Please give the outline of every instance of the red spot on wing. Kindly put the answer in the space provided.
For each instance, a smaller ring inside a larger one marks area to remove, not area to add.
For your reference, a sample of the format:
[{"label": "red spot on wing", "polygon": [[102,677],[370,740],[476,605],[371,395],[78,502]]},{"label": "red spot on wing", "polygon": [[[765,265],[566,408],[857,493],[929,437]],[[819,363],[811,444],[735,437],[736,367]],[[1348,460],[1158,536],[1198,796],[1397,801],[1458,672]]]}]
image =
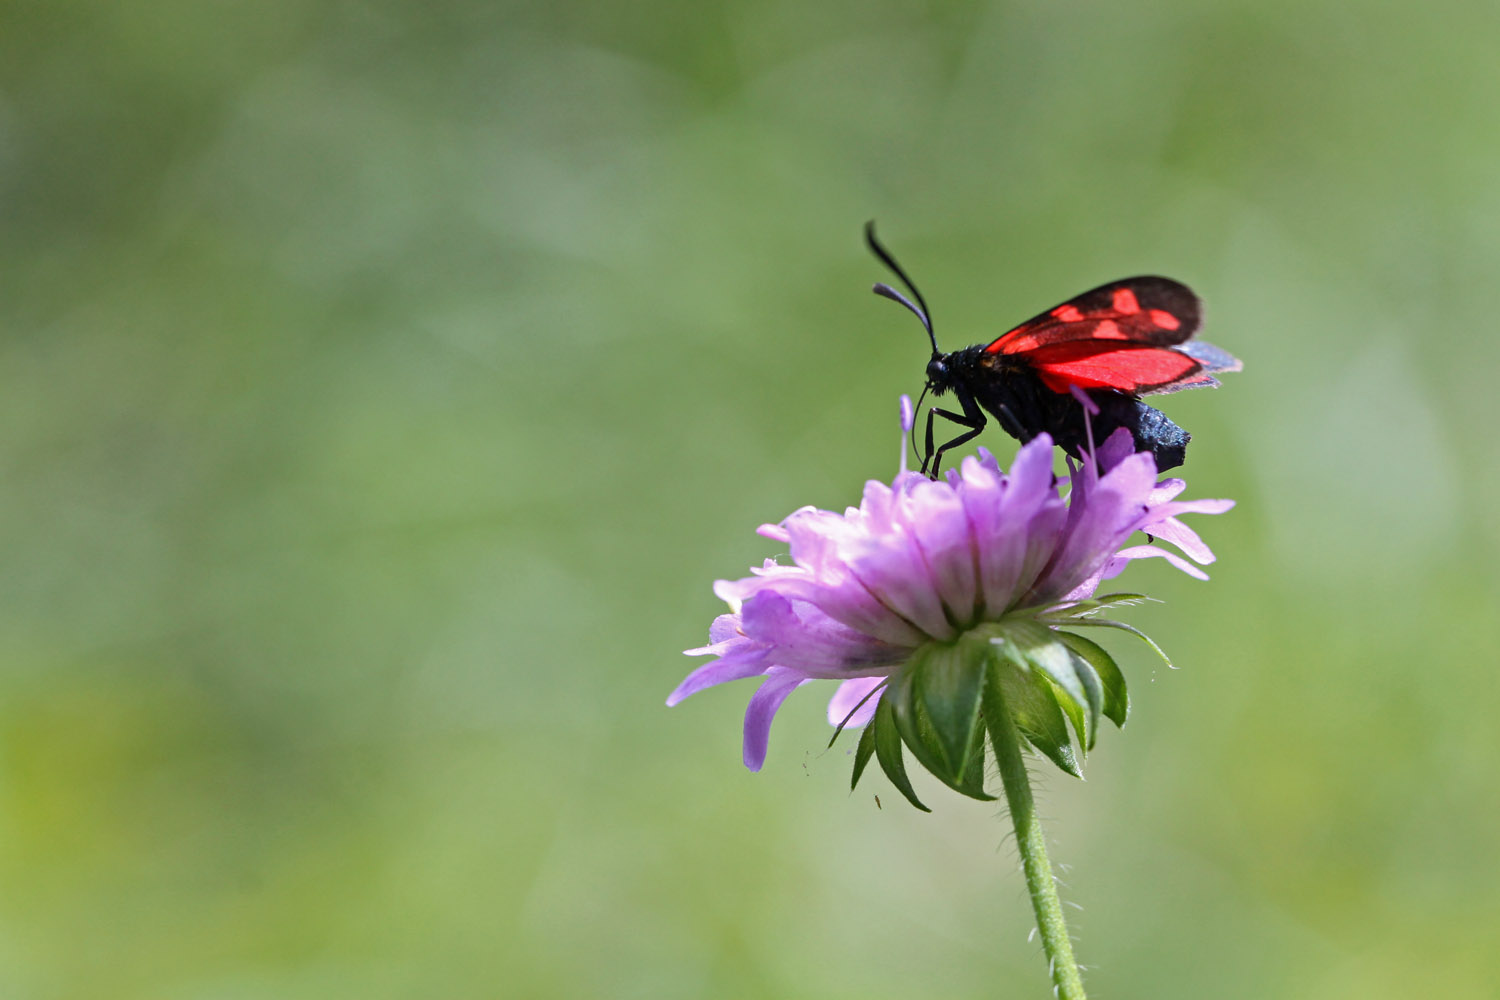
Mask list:
[{"label": "red spot on wing", "polygon": [[1170,331],[1175,331],[1181,326],[1180,321],[1172,313],[1159,309],[1151,309],[1148,314],[1152,323],[1161,328]]},{"label": "red spot on wing", "polygon": [[1076,341],[1037,348],[1026,356],[1051,391],[1066,392],[1072,386],[1087,389],[1105,388],[1134,393],[1145,391],[1186,378],[1201,369],[1199,362],[1189,356],[1167,348],[1132,346],[1118,346],[1091,341]]},{"label": "red spot on wing", "polygon": [[1026,354],[1067,343],[1108,341],[1115,345],[1126,342],[1144,347],[1168,347],[1188,340],[1198,327],[1200,312],[1198,301],[1189,289],[1170,279],[1142,276],[1100,286],[1038,315],[1001,335],[984,349],[990,354]]},{"label": "red spot on wing", "polygon": [[1112,294],[1112,306],[1115,311],[1124,315],[1131,315],[1139,312],[1141,307],[1134,292],[1129,288],[1118,288]]},{"label": "red spot on wing", "polygon": [[1039,342],[1035,336],[1027,335],[1018,335],[1022,331],[1018,330],[1005,334],[987,346],[984,352],[992,354],[1006,353],[1011,354],[1027,351],[1039,346]]},{"label": "red spot on wing", "polygon": [[[1099,341],[1149,343],[1152,330],[1139,315],[1128,316],[1106,312],[1067,322],[1054,322],[1042,325],[1026,324],[1009,332],[987,346],[985,353],[1024,354],[1069,343],[1086,344]],[[1112,315],[1118,318],[1104,318]]]}]

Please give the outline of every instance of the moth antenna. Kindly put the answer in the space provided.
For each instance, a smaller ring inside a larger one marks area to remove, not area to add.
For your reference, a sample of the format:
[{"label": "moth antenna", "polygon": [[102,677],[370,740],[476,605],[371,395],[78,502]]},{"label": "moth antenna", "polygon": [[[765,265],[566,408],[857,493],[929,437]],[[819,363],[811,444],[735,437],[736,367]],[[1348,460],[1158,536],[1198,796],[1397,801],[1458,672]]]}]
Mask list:
[{"label": "moth antenna", "polygon": [[866,242],[870,249],[885,266],[894,273],[916,300],[916,306],[898,291],[882,283],[877,283],[872,290],[877,294],[886,297],[903,305],[915,314],[928,332],[935,357],[941,353],[936,342],[930,317],[930,311],[924,298],[906,273],[885,248],[881,245],[876,236],[873,219],[866,224],[865,231]]}]

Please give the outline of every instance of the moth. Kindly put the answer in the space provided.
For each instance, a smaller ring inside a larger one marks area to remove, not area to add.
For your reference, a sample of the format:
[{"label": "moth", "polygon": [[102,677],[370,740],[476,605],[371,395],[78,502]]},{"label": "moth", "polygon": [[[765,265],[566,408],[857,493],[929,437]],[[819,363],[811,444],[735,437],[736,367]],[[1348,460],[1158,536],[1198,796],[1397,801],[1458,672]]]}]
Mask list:
[{"label": "moth", "polygon": [[[1192,338],[1202,325],[1202,302],[1186,285],[1166,277],[1142,276],[1122,279],[1091,289],[1010,329],[992,341],[945,353],[939,349],[925,300],[900,265],[877,240],[872,222],[864,231],[870,251],[893,272],[916,301],[881,282],[872,290],[910,309],[924,325],[932,345],[923,396],[953,394],[960,411],[935,407],[928,409],[922,472],[937,479],[944,453],[975,438],[987,425],[986,410],[1007,433],[1024,443],[1046,432],[1066,453],[1080,459],[1119,428],[1128,428],[1139,451],[1152,451],[1158,471],[1182,465],[1190,434],[1140,397],[1219,385],[1216,374],[1241,370],[1241,362],[1220,348]],[[939,416],[964,430],[935,448],[934,422]]]}]

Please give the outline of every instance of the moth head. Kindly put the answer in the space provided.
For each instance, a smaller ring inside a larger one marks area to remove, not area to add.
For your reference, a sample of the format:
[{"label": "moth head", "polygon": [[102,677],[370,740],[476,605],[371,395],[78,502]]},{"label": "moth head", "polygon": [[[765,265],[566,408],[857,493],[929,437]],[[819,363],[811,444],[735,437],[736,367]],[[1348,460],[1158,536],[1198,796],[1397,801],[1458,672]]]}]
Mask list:
[{"label": "moth head", "polygon": [[952,386],[952,373],[947,355],[935,354],[928,364],[926,370],[927,386],[936,395],[942,395]]}]

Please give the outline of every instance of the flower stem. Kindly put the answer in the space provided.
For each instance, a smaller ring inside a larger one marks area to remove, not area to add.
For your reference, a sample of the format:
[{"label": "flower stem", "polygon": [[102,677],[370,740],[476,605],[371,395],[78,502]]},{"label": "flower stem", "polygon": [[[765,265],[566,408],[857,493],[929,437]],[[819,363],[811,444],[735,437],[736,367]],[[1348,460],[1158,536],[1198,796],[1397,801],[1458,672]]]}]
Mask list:
[{"label": "flower stem", "polygon": [[1062,1000],[1085,1000],[1085,993],[1072,948],[1046,848],[1044,832],[1036,814],[1029,777],[1022,754],[1021,736],[1006,706],[998,682],[987,685],[985,715],[1015,830],[1030,895],[1058,997]]}]

